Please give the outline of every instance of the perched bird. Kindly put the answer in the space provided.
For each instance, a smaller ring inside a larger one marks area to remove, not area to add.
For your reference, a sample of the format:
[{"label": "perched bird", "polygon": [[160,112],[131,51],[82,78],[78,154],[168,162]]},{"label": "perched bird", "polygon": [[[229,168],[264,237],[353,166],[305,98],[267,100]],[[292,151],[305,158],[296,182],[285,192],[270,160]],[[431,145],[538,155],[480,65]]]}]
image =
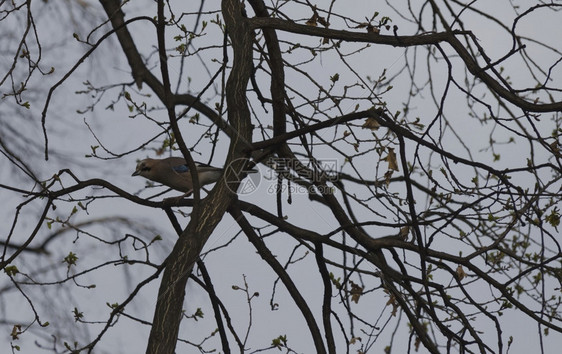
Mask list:
[{"label": "perched bird", "polygon": [[[137,164],[136,169],[132,176],[139,175],[148,179],[162,184],[185,193],[182,197],[185,197],[193,192],[193,183],[191,173],[185,159],[180,157],[171,157],[163,159],[154,159],[148,158],[141,161]],[[217,182],[223,173],[223,169],[218,168],[198,163],[197,168],[198,180],[200,187],[209,184]]]}]

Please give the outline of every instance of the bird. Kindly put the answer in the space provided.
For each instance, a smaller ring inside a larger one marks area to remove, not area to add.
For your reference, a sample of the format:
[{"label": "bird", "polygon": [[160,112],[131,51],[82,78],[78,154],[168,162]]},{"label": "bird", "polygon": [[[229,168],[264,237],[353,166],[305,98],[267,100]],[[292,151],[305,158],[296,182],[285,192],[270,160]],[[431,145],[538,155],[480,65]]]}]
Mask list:
[{"label": "bird", "polygon": [[[193,192],[193,183],[191,173],[185,159],[180,157],[170,157],[162,159],[157,159],[147,158],[142,160],[138,163],[132,176],[141,176],[153,181],[160,183],[174,189],[185,193],[182,197],[187,196]],[[196,163],[198,177],[199,187],[217,182],[223,174],[223,169],[203,164]]]}]

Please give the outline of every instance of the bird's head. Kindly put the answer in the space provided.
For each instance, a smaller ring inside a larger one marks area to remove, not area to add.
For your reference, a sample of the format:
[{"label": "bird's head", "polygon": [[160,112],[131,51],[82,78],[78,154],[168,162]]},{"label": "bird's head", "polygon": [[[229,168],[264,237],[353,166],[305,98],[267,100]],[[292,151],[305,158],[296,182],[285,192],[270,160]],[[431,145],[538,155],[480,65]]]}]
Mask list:
[{"label": "bird's head", "polygon": [[146,178],[150,178],[153,166],[156,161],[156,160],[148,158],[143,160],[142,160],[138,163],[134,172],[131,176],[138,176],[138,175],[142,176]]}]

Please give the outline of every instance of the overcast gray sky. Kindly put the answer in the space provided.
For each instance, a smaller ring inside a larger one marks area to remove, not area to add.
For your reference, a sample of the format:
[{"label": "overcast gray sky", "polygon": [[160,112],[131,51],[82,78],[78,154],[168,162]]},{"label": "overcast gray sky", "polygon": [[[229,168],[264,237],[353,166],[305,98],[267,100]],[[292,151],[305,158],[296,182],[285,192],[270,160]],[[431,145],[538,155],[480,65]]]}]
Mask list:
[{"label": "overcast gray sky", "polygon": [[[80,179],[103,178],[129,192],[145,197],[155,194],[155,190],[144,190],[146,180],[131,177],[138,159],[156,156],[149,148],[118,159],[85,158],[100,143],[113,153],[120,154],[135,148],[162,131],[157,124],[140,116],[132,118],[125,101],[120,101],[111,109],[106,109],[117,91],[103,96],[93,111],[85,109],[100,97],[76,92],[84,89],[86,79],[95,87],[131,81],[129,68],[115,40],[105,42],[54,95],[47,122],[52,160],[42,162],[42,134],[39,119],[49,85],[60,79],[88,47],[71,39],[74,31],[83,39],[88,30],[101,22],[98,2],[88,1],[89,7],[81,14],[75,5],[73,31],[69,30],[69,15],[53,4],[36,18],[44,53],[44,65],[55,66],[55,75],[35,76],[29,87],[37,85],[39,101],[33,103],[29,113],[33,123],[27,123],[25,133],[38,143],[27,156],[45,180],[62,168],[70,168]],[[232,286],[244,287],[244,275],[251,294],[258,291],[260,296],[252,300],[251,350],[266,347],[279,335],[287,335],[289,346],[302,353],[312,353],[313,345],[300,313],[280,283],[275,287],[274,301],[280,308],[274,312],[269,307],[275,275],[256,253],[231,217],[227,213],[205,246],[207,251],[228,243],[235,237],[225,250],[210,253],[204,258],[215,286],[241,335],[249,322],[246,295]],[[60,290],[55,286],[30,289],[42,320],[54,323],[63,318],[73,324],[72,310],[76,307],[85,314],[85,321],[105,321],[110,311],[106,303],[121,303],[138,282],[154,272],[148,267],[116,267],[111,265],[76,280],[81,285],[96,284],[96,289],[86,289],[69,283]],[[151,226],[134,228],[118,225],[111,229],[91,228],[92,233],[108,239],[118,239],[128,232],[149,242],[158,232],[163,239],[151,248],[151,261],[158,264],[168,255],[177,237],[163,211],[135,205],[118,198],[107,198],[88,205],[88,213],[81,211],[73,219],[75,223],[93,218],[123,216]],[[61,259],[71,251],[79,255],[79,266],[71,272],[78,272],[105,261],[120,258],[116,246],[103,244],[87,236],[70,232],[49,247],[50,257],[26,255],[16,262],[19,269],[29,274],[50,266],[56,269],[46,276],[52,281],[65,275]],[[492,164],[492,154],[485,150],[491,136],[498,141],[507,141],[511,135],[505,131],[490,132],[491,125],[477,125],[468,115],[465,97],[453,88],[443,109],[454,131],[462,137],[476,158]],[[412,63],[414,52],[411,48],[405,56],[403,49],[373,45],[348,58],[349,62],[361,77],[378,77],[387,69],[387,78],[397,74],[407,60]],[[530,48],[536,61],[546,67],[554,64],[560,53],[558,14],[538,10],[519,24],[516,31],[558,48],[558,55],[541,47]],[[123,317],[104,337],[96,352],[140,353],[145,351],[149,328]],[[296,189],[292,204],[285,203],[284,212],[292,224],[328,233],[339,226],[325,207],[309,202],[306,194]],[[322,285],[313,256],[302,246],[293,255],[294,259],[305,258],[289,267],[289,272],[318,317],[321,306]],[[216,328],[206,292],[190,281],[185,309],[188,316],[200,307],[204,309],[205,319],[183,321],[179,337],[194,341],[207,337]],[[472,31],[493,61],[503,56],[511,47],[511,39],[503,32],[498,36],[498,26],[467,11],[462,16],[463,24]],[[506,310],[503,318],[504,342],[511,334],[515,339],[510,353],[526,353],[537,347],[537,325],[514,311]],[[391,18],[400,35],[413,34],[416,28],[390,9],[383,1],[335,2],[334,10],[360,21],[377,11]],[[337,89],[357,82],[335,53],[328,51],[305,67],[307,73],[327,88],[331,76],[338,72],[341,79]],[[14,289],[0,298],[1,317],[7,322],[0,338],[0,352],[9,350],[9,332],[15,320],[32,316],[26,301]],[[190,78],[189,93],[196,93],[206,85],[210,75],[220,66],[211,59],[223,57],[221,47],[202,53],[201,61],[194,56],[182,73]],[[127,313],[151,322],[160,280],[146,286],[127,308]],[[240,197],[275,212],[275,198],[270,194],[275,181],[266,179],[273,174],[263,166],[258,166],[261,178],[257,190]],[[408,119],[413,122],[417,116],[426,125],[435,116],[437,108],[426,89],[412,99]],[[149,63],[156,64],[154,28],[137,22],[130,29],[140,50],[146,55],[153,53]],[[393,89],[383,96],[390,111],[401,110],[410,89],[407,74],[392,82]],[[498,145],[496,152],[502,156],[496,167],[525,164],[529,147],[524,145]],[[391,308],[385,304],[388,298],[364,297],[355,306],[358,313],[371,320],[383,311],[385,320]],[[515,57],[505,62],[504,68],[515,88],[534,86],[523,63]],[[8,234],[16,205],[23,200],[20,195],[0,189],[3,219],[0,234]],[[507,1],[476,1],[479,8],[510,25],[516,15]],[[431,75],[427,68],[418,68],[416,79],[420,84],[430,75],[438,93],[442,93],[448,65],[442,61],[431,65]],[[296,243],[286,235],[273,235],[266,243],[283,264],[294,251]],[[40,210],[41,203],[26,207],[21,218],[31,218],[19,224],[13,242],[23,242],[35,225],[32,216]],[[36,341],[47,347],[51,339],[32,330],[17,342],[22,348],[21,353],[37,353]],[[136,1],[124,7],[127,17],[156,14],[153,1]],[[354,159],[354,166],[366,177],[374,178],[376,161],[381,157],[372,155]],[[403,319],[394,339],[393,352],[398,353],[407,349],[409,330]],[[222,37],[214,24],[209,24],[208,35],[194,42],[196,46],[221,45]],[[288,69],[286,80],[295,89],[313,93],[312,85],[304,84],[303,75]],[[317,147],[318,156],[336,161],[343,172],[352,173],[352,166],[327,148]],[[389,343],[396,321],[391,317],[388,327],[369,352],[380,353]],[[229,140],[222,133],[211,163],[219,167],[224,163]],[[183,121],[182,131],[190,147],[205,129]],[[96,324],[72,326],[72,330],[91,340],[102,327]],[[211,153],[209,140],[195,146],[194,159],[207,163]],[[311,14],[302,12],[303,6],[286,5],[283,10],[303,23]],[[322,39],[279,33],[280,38],[315,45]],[[442,144],[452,151],[465,154],[452,134],[447,134]],[[546,353],[562,341],[561,335],[554,332],[545,338]],[[57,209],[52,215],[67,216],[76,203],[56,203]],[[122,251],[134,258],[144,258],[144,252],[134,250],[130,242],[125,242]],[[1,181],[15,180],[13,169],[1,168]],[[160,121],[166,121],[166,114],[160,106],[149,114]],[[555,66],[550,86],[559,87],[561,70]],[[79,198],[89,195],[112,195],[103,189],[72,195]],[[540,123],[546,136],[553,125],[546,114]],[[362,44],[343,44],[340,51],[348,53],[366,45]],[[288,62],[307,58],[302,50],[286,56]],[[464,69],[454,57],[454,77],[461,79]],[[489,290],[477,283],[469,289],[489,297]],[[173,84],[182,69],[170,60]],[[192,346],[179,343],[177,353],[197,352]],[[195,11],[199,4],[170,1],[175,6],[195,6],[183,12]],[[269,123],[271,119],[255,101],[252,106]],[[331,28],[347,29],[341,20],[334,17]],[[483,328],[483,337],[495,338],[494,328]],[[215,11],[220,2],[207,2],[205,11]],[[373,216],[364,211],[356,216],[361,220],[371,220]],[[344,114],[352,111],[356,106],[350,102],[343,105]],[[438,243],[434,246],[448,250],[458,244]],[[191,30],[193,16],[185,16],[186,27]],[[521,9],[534,5],[535,1],[521,1]],[[341,253],[328,250],[326,254],[341,259]],[[178,214],[181,224],[186,225],[190,218]],[[101,156],[110,157],[100,146],[97,151]],[[365,100],[359,102],[361,109],[370,108]],[[0,25],[3,32],[11,25],[3,21]],[[468,172],[460,177],[470,181],[473,175]],[[146,85],[140,94],[153,94]],[[0,120],[10,119],[7,113],[0,113]],[[218,100],[215,96],[208,103],[212,108]],[[175,34],[169,30],[169,48]],[[425,49],[419,48],[417,55],[426,56]],[[53,231],[43,228],[41,238]],[[404,193],[402,185],[396,187],[396,193]],[[365,263],[364,270],[378,271]],[[188,84],[184,79],[180,90],[185,90]],[[0,167],[10,164],[3,157]],[[3,278],[0,288],[10,284]],[[484,90],[478,87],[474,92],[483,94]],[[435,279],[447,284],[451,279]],[[147,97],[149,105],[157,101]],[[202,116],[201,123],[211,124]],[[358,86],[350,92],[361,92]],[[521,179],[521,184],[534,182]],[[326,132],[328,140],[334,132]],[[3,59],[2,67],[10,62]],[[207,14],[209,20],[217,15]]]}]

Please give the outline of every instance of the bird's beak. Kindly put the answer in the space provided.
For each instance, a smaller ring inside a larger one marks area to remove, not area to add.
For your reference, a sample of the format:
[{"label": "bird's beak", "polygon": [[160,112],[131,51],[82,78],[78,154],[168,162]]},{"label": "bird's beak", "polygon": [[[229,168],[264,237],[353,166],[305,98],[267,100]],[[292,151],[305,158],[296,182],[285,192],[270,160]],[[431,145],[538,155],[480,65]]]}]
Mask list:
[{"label": "bird's beak", "polygon": [[141,171],[137,170],[130,176],[136,176],[140,174],[140,172]]}]

